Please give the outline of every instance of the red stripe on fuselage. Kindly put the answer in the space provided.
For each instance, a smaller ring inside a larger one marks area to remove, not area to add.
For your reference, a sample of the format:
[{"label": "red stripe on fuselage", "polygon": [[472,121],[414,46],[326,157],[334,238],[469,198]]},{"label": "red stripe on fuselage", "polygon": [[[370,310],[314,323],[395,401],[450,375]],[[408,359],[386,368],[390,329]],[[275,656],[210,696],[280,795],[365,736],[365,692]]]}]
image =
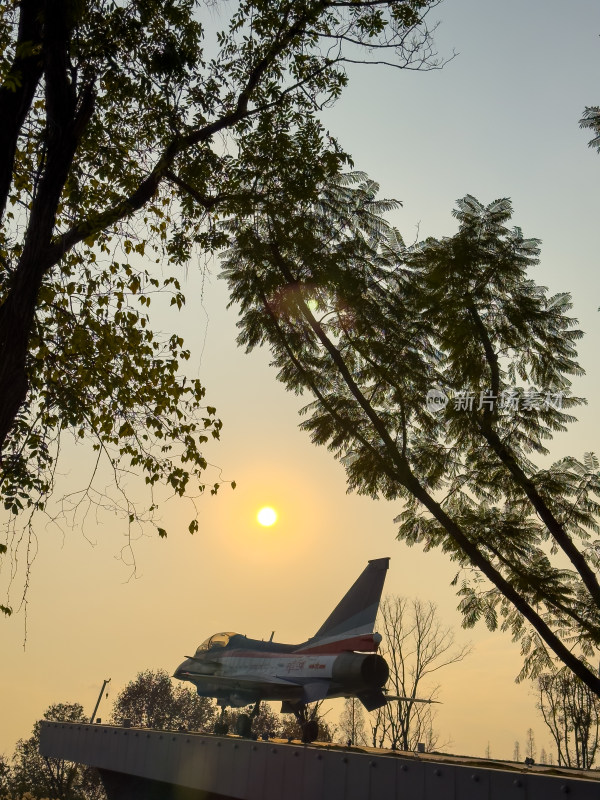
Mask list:
[{"label": "red stripe on fuselage", "polygon": [[284,660],[301,655],[334,655],[344,652],[375,652],[378,648],[378,643],[374,641],[373,634],[356,636],[320,644],[316,642],[312,645],[308,645],[292,652],[280,652],[258,651],[239,649],[223,652],[214,659],[220,661],[230,658],[241,658],[270,659]]},{"label": "red stripe on fuselage", "polygon": [[313,645],[306,646],[294,652],[301,654],[329,654],[334,655],[343,652],[351,651],[368,652],[376,652],[379,645],[375,642],[372,633],[321,644],[317,642]]}]

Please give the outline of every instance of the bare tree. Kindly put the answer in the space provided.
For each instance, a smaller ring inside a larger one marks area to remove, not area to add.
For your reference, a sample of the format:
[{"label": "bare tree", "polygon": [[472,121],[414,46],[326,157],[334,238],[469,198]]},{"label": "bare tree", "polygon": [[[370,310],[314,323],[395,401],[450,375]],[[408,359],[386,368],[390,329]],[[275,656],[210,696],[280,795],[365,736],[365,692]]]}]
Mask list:
[{"label": "bare tree", "polygon": [[518,762],[521,760],[520,745],[520,743],[517,739],[514,744],[513,757],[513,761]]},{"label": "bare tree", "polygon": [[369,714],[369,744],[375,748],[381,748],[388,745],[390,737],[389,735],[390,727],[387,711],[387,707],[382,707]]},{"label": "bare tree", "polygon": [[590,688],[564,667],[556,673],[544,674],[538,678],[538,707],[552,735],[556,747],[558,764],[564,766],[587,768],[592,766],[598,750],[600,722],[600,700]]},{"label": "bare tree", "polygon": [[535,738],[533,729],[529,728],[527,731],[526,746],[526,757],[535,760],[536,758],[537,749],[535,743]]},{"label": "bare tree", "polygon": [[340,738],[345,742],[350,740],[352,744],[359,745],[367,745],[367,739],[364,713],[361,702],[356,698],[346,698],[344,708],[339,720],[339,726]]},{"label": "bare tree", "polygon": [[420,694],[425,694],[431,702],[438,696],[439,684],[429,682],[430,676],[446,666],[463,660],[470,653],[470,646],[455,647],[455,638],[452,629],[443,626],[438,619],[436,604],[392,595],[384,600],[380,608],[379,629],[383,636],[382,649],[390,668],[390,675],[387,687],[389,694],[409,699],[403,700],[390,700],[385,707],[371,715],[371,737],[374,746],[386,746],[408,750],[415,750],[419,742],[424,743],[427,750],[431,750],[438,746],[438,736],[433,727],[435,713],[430,705],[417,702]]}]

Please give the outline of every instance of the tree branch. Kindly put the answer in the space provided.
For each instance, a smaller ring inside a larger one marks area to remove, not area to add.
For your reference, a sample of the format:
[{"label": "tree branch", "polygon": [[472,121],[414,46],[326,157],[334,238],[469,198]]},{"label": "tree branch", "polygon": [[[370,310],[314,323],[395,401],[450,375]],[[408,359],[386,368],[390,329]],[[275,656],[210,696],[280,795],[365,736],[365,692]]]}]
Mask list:
[{"label": "tree branch", "polygon": [[[577,570],[597,607],[600,608],[600,585],[597,576],[554,515],[531,481],[520,466],[511,450],[502,441],[492,426],[493,410],[489,408],[484,411],[483,418],[475,414],[471,415],[484,438],[524,492],[552,536]],[[492,385],[492,394],[497,397],[500,389],[500,376],[498,360],[486,328],[474,304],[471,304],[468,309],[484,349],[486,361],[490,370]]]},{"label": "tree branch", "polygon": [[42,14],[43,0],[21,0],[20,4],[19,25],[15,55],[7,78],[13,78],[10,84],[6,78],[0,89],[0,118],[2,122],[0,126],[0,222],[3,217],[11,185],[19,132],[29,111],[43,72],[41,52],[42,34]]}]

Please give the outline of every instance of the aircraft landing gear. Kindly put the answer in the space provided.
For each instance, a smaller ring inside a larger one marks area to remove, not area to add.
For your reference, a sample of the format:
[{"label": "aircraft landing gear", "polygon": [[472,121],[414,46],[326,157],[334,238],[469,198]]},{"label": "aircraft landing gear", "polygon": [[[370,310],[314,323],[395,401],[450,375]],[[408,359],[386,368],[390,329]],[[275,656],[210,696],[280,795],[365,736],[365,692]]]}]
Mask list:
[{"label": "aircraft landing gear", "polygon": [[288,704],[301,728],[301,742],[307,744],[315,741],[318,737],[320,732],[319,725],[306,705],[300,703],[296,704]]},{"label": "aircraft landing gear", "polygon": [[255,717],[259,714],[261,701],[259,699],[255,704],[250,714],[240,714],[236,722],[236,733],[240,736],[246,738],[252,738],[252,724]]},{"label": "aircraft landing gear", "polygon": [[236,734],[241,737],[246,738],[251,738],[251,729],[252,721],[249,714],[241,714],[237,717],[236,724]]},{"label": "aircraft landing gear", "polygon": [[226,706],[221,704],[221,713],[218,720],[215,722],[214,729],[214,734],[219,735],[226,735],[229,730],[229,726],[225,719],[225,714]]},{"label": "aircraft landing gear", "polygon": [[318,723],[314,720],[308,720],[301,725],[302,731],[302,737],[301,739],[302,743],[310,743],[314,741],[318,738],[319,734],[319,728]]}]

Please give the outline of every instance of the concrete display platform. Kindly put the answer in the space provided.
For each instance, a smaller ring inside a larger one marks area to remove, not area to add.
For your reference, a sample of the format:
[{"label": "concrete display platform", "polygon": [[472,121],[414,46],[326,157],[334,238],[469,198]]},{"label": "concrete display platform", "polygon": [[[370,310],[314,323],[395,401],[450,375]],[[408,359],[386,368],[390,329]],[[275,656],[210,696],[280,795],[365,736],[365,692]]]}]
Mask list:
[{"label": "concrete display platform", "polygon": [[560,774],[549,774],[552,768],[527,770],[506,764],[439,756],[333,746],[305,745],[280,741],[255,741],[233,737],[131,728],[94,724],[42,722],[39,751],[45,756],[87,764],[99,768],[110,800],[207,800],[211,798],[235,798],[239,800],[562,800],[567,796],[572,800],[600,800],[600,782],[575,770]]}]

